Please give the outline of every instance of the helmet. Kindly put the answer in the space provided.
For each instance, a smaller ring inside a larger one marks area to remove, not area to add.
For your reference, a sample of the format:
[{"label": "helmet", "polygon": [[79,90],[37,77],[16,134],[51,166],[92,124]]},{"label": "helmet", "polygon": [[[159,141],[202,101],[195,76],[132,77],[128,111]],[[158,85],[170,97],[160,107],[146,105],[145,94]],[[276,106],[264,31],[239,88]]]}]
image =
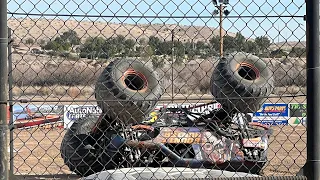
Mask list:
[{"label": "helmet", "polygon": [[156,116],[157,114],[158,113],[154,111],[150,113],[150,116]]}]

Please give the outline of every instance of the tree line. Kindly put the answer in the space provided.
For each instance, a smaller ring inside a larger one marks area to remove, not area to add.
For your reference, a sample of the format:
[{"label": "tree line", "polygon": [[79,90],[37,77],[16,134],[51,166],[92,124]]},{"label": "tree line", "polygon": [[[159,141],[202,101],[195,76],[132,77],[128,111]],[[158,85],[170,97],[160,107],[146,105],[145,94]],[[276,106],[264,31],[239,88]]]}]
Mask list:
[{"label": "tree line", "polygon": [[[50,53],[57,55],[59,53],[65,56],[68,56],[70,52],[79,53],[80,58],[97,59],[97,58],[106,59],[116,57],[154,57],[154,55],[160,56],[162,55],[171,57],[173,54],[177,61],[177,60],[200,58],[206,58],[212,56],[218,56],[220,47],[220,36],[214,36],[207,42],[202,41],[192,42],[182,42],[178,40],[170,41],[165,41],[155,36],[150,36],[148,40],[143,38],[135,40],[126,38],[122,35],[118,35],[114,37],[107,38],[99,37],[88,37],[82,44],[80,38],[75,31],[71,30],[65,32],[61,35],[50,41],[41,43],[41,48],[45,50],[50,50]],[[263,36],[257,37],[254,39],[247,40],[239,31],[234,37],[227,35],[224,38],[224,52],[227,53],[237,51],[242,51],[255,54],[261,57],[280,57],[284,56],[299,57],[305,57],[306,53],[305,48],[293,48],[289,53],[279,48],[279,49],[272,51],[268,49],[271,44],[270,38]]]}]

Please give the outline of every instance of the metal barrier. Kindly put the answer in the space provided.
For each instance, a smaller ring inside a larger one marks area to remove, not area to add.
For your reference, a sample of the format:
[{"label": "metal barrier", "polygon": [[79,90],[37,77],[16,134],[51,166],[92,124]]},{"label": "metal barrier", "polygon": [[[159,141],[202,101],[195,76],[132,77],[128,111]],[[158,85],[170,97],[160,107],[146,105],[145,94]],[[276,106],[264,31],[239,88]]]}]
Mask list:
[{"label": "metal barrier", "polygon": [[[115,169],[144,167],[151,172],[143,177],[130,174],[135,178],[192,178],[219,178],[237,178],[244,177],[267,179],[270,175],[285,179],[297,174],[307,161],[307,108],[306,99],[307,89],[306,32],[305,19],[306,1],[218,1],[175,1],[171,0],[159,1],[132,0],[126,1],[63,1],[56,0],[22,1],[9,0],[1,2],[0,7],[7,9],[4,23],[4,14],[0,15],[0,58],[1,62],[0,75],[9,79],[0,82],[9,86],[0,86],[2,93],[0,97],[1,132],[5,131],[9,124],[10,137],[2,136],[0,142],[3,147],[0,158],[6,165],[0,166],[5,177],[32,179],[36,177],[70,179],[88,176],[93,177],[95,173]],[[232,175],[224,175],[225,171],[236,172]],[[180,169],[167,172],[172,166]],[[219,176],[210,172],[223,172]],[[306,179],[300,175],[296,179]]]}]

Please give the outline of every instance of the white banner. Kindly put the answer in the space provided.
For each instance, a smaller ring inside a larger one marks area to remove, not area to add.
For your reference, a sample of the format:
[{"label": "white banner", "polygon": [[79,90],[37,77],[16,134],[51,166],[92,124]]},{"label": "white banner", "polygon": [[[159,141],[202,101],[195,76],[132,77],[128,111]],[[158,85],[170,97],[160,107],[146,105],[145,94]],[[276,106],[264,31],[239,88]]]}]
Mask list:
[{"label": "white banner", "polygon": [[[159,109],[163,107],[172,108],[185,108],[196,107],[189,110],[192,112],[197,113],[202,113],[211,111],[217,109],[221,108],[221,104],[217,103],[206,105],[203,104],[206,104],[204,103],[187,103],[181,104],[178,103],[174,104],[158,104],[155,108],[156,111],[161,110]],[[203,107],[200,105],[204,105]],[[198,106],[200,107],[197,107]]]},{"label": "white banner", "polygon": [[102,112],[102,110],[96,105],[68,105],[70,106],[65,105],[64,108],[64,128],[70,128],[74,121],[75,121],[80,118],[85,117],[88,113],[92,114],[97,115],[97,119]]},{"label": "white banner", "polygon": [[[102,112],[102,110],[96,105],[65,105],[64,108],[64,113],[63,117],[64,121],[64,128],[65,128],[69,129],[73,123],[73,122],[82,117],[87,116],[85,115],[89,113],[92,114],[97,115],[97,119]],[[205,104],[206,103],[186,103],[182,104],[176,103],[177,104],[172,103],[170,104],[159,104],[155,107],[155,111],[159,111],[161,107],[178,108],[178,107],[183,108],[188,108],[193,106],[197,106]],[[218,103],[213,103],[215,104],[211,104],[194,108],[191,109],[192,112],[202,113],[212,111],[213,109],[217,109],[221,107],[222,106]]]}]

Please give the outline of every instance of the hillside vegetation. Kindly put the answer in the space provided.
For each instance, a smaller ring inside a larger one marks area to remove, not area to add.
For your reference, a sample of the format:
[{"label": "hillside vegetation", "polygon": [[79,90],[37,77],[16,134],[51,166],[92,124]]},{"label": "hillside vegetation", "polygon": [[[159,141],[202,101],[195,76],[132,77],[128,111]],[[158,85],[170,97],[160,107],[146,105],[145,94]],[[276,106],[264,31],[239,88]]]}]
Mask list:
[{"label": "hillside vegetation", "polygon": [[[16,96],[31,95],[49,95],[62,96],[67,95],[76,96],[80,95],[91,96],[94,90],[94,85],[97,78],[108,63],[95,60],[84,59],[74,60],[65,60],[65,58],[57,57],[48,58],[47,56],[41,56],[13,54],[14,64],[13,74],[14,92]],[[172,66],[169,64],[154,69],[160,74],[161,81],[167,93],[172,94],[172,70],[173,74],[174,94],[210,94],[210,79],[213,69],[219,60],[212,58],[193,60],[186,64],[176,64]],[[273,93],[278,95],[287,94],[306,94],[306,78],[305,59],[299,58],[277,58],[269,59],[265,59],[272,68],[274,72],[275,84],[276,87]],[[135,58],[148,64],[152,65],[151,60],[140,58]]]},{"label": "hillside vegetation", "polygon": [[[62,25],[68,28],[57,27],[61,25],[61,21],[40,19],[36,21],[31,19],[9,20],[9,24],[14,31],[13,58],[13,75],[14,91],[16,96],[29,94],[48,95],[52,94],[59,95],[68,94],[71,88],[79,94],[80,92],[92,95],[95,81],[103,69],[108,63],[116,58],[132,58],[149,64],[160,74],[162,83],[166,89],[166,93],[172,93],[172,78],[174,86],[174,93],[181,94],[198,94],[209,93],[211,73],[218,61],[219,39],[216,30],[205,27],[200,28],[205,35],[201,34],[201,38],[197,36],[188,36],[192,28],[184,26],[185,33],[178,32],[174,41],[170,40],[170,26],[156,25],[119,25],[113,33],[107,33],[107,29],[117,25],[110,24],[99,30],[103,22],[94,22],[94,26],[84,31],[78,28],[74,28],[70,26],[87,28],[89,22],[81,22],[67,21]],[[292,48],[282,49],[284,45],[277,47],[268,38],[263,36],[251,40],[244,37],[240,32],[229,34],[224,37],[224,49],[225,53],[237,51],[249,52],[265,59],[273,69],[276,85],[275,94],[292,93],[290,94],[305,93],[306,78],[305,65],[305,49],[299,42],[296,47],[291,41]],[[124,36],[121,28],[130,29],[129,35]],[[55,33],[47,28],[54,28],[60,29]],[[136,32],[137,28],[143,31],[143,36]],[[21,26],[25,26],[25,34],[20,30]],[[40,28],[36,33],[34,28]],[[93,33],[93,28],[98,28]],[[44,26],[47,21],[48,26]],[[105,32],[109,36],[104,36]]]}]

